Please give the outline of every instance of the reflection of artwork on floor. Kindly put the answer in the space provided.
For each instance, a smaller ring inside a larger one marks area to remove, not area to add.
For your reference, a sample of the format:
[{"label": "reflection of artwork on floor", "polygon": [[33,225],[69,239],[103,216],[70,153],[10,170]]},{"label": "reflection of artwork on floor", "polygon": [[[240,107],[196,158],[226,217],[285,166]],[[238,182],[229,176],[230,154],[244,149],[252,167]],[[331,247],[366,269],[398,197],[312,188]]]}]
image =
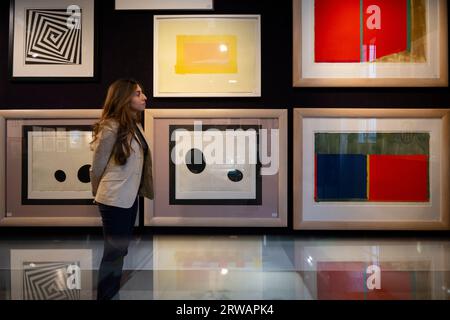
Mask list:
[{"label": "reflection of artwork on floor", "polygon": [[92,160],[92,152],[88,144],[92,139],[91,126],[24,126],[23,141],[23,157],[22,196],[23,204],[92,204],[92,199],[89,171]]},{"label": "reflection of artwork on floor", "polygon": [[90,300],[92,297],[92,250],[88,249],[15,249],[10,251],[11,289],[11,300]]},{"label": "reflection of artwork on floor", "polygon": [[[82,64],[82,32],[81,17],[78,21],[79,24],[75,27],[67,23],[72,17],[72,13],[66,9],[26,9],[26,45],[25,64],[48,64],[53,65],[58,64],[63,65],[78,64]],[[80,7],[80,17],[82,13]]]},{"label": "reflection of artwork on floor", "polygon": [[221,268],[245,270],[252,270],[262,268],[262,249],[261,238],[256,236],[247,238],[243,241],[237,238],[236,239],[224,236],[205,237],[199,236],[195,236],[185,237],[181,240],[175,237],[165,236],[159,236],[154,241],[154,251],[158,253],[157,259],[158,269],[177,270],[216,270]]},{"label": "reflection of artwork on floor", "polygon": [[236,249],[231,249],[226,251],[201,251],[197,250],[176,252],[174,255],[175,263],[188,269],[196,269],[198,268],[203,269],[226,268],[230,269],[259,268],[262,266],[260,261],[254,257],[247,257],[240,251]]},{"label": "reflection of artwork on floor", "polygon": [[315,133],[315,201],[350,201],[387,202],[429,202],[430,198],[429,183],[429,149],[430,133]]},{"label": "reflection of artwork on floor", "polygon": [[324,0],[315,0],[314,18],[315,22],[315,62],[322,63],[387,62],[426,62],[426,38],[427,28],[425,0],[348,0],[344,1]]},{"label": "reflection of artwork on floor", "polygon": [[177,35],[177,62],[175,69],[177,74],[201,74],[224,73],[238,73],[237,58],[237,37],[233,35]]},{"label": "reflection of artwork on floor", "polygon": [[[248,125],[242,126],[232,125],[202,126],[202,131],[194,131],[194,126],[171,125],[169,137],[175,137],[174,141],[170,141],[169,153],[181,154],[182,162],[176,164],[170,161],[170,204],[215,205],[261,205],[261,185],[260,164],[258,158],[258,131],[261,127]],[[196,132],[201,132],[200,144],[196,145]],[[227,142],[232,144],[233,149],[228,149]],[[213,156],[220,160],[213,163]]]},{"label": "reflection of artwork on floor", "polygon": [[70,272],[71,269],[75,270],[80,267],[78,262],[24,262],[23,265],[23,300],[80,300],[80,288],[76,288],[76,283],[73,283],[73,287],[68,286],[72,280],[70,278],[76,276]]},{"label": "reflection of artwork on floor", "polygon": [[384,262],[379,265],[379,273],[375,275],[379,277],[379,288],[377,288],[377,282],[374,277],[375,273],[371,270],[367,270],[370,264],[367,262],[319,262],[317,264],[317,300],[400,300],[423,299],[431,299],[431,279],[430,264],[426,262],[414,262],[414,268],[408,267],[408,263],[400,262]]}]

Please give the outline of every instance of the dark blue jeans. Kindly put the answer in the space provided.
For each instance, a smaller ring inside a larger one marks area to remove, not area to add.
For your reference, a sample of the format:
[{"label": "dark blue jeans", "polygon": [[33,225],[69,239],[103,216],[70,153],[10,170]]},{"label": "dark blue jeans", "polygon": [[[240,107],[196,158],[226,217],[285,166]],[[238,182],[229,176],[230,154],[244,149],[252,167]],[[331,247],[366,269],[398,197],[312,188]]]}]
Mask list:
[{"label": "dark blue jeans", "polygon": [[136,219],[138,203],[138,198],[137,196],[134,203],[131,208],[123,208],[105,205],[100,203],[98,205],[103,224],[104,246],[104,250],[98,276],[97,295],[97,300],[109,300],[118,295],[122,274],[124,258],[128,252],[128,248],[131,238],[134,224]]}]

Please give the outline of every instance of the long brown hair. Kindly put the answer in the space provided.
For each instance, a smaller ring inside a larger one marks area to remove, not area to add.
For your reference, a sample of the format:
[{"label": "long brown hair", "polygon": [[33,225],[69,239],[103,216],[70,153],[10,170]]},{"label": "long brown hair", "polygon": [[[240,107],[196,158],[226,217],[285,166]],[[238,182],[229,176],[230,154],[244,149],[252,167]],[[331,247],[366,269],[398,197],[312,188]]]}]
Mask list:
[{"label": "long brown hair", "polygon": [[118,123],[118,127],[117,138],[113,150],[114,159],[118,164],[123,165],[126,163],[131,151],[131,138],[135,132],[135,122],[140,122],[140,113],[136,113],[136,118],[130,108],[132,97],[138,86],[142,87],[135,79],[120,79],[117,80],[109,86],[103,108],[103,111],[100,119],[93,127],[93,139],[91,145],[98,139],[98,135],[105,125],[109,124],[111,120]]}]

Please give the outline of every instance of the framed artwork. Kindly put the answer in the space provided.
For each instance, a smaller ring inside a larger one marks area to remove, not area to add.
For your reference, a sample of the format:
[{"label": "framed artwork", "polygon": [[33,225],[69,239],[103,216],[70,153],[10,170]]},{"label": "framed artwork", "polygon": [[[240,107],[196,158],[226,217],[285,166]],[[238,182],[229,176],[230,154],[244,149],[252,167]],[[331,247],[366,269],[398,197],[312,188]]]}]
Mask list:
[{"label": "framed artwork", "polygon": [[260,15],[155,15],[154,20],[154,97],[176,97],[261,96]]},{"label": "framed artwork", "polygon": [[439,300],[446,299],[446,290],[442,289],[447,272],[448,264],[445,245],[430,242],[410,243],[402,241],[390,241],[386,242],[371,241],[361,244],[361,241],[348,240],[344,242],[326,241],[316,244],[306,241],[295,241],[295,268],[301,275],[312,299],[317,300]]},{"label": "framed artwork", "polygon": [[14,249],[10,251],[11,275],[11,300],[91,300],[93,291],[92,282],[92,250],[88,250],[66,249],[62,250],[54,249]]},{"label": "framed artwork", "polygon": [[293,0],[293,69],[293,87],[433,87],[448,86],[448,57],[447,0],[380,0],[372,1],[348,0],[344,1],[322,0]]},{"label": "framed artwork", "polygon": [[[181,140],[181,144],[177,145],[177,140],[172,140],[170,144],[170,150],[174,150],[177,146],[181,149],[189,150],[186,156],[185,164],[176,164],[170,161],[170,204],[215,205],[261,205],[262,201],[261,196],[261,178],[260,171],[261,164],[258,160],[254,163],[245,163],[245,158],[238,159],[237,163],[223,164],[213,163],[208,166],[203,158],[199,164],[195,164],[195,157],[205,157],[201,150],[195,148],[189,148],[189,144],[193,141],[195,134],[194,125],[169,125],[169,136],[176,135],[181,128],[186,134]],[[202,130],[206,135],[210,130],[229,131],[236,132],[236,139],[245,139],[249,135],[256,143],[252,156],[256,158],[258,154],[258,133],[262,126],[257,125],[203,125]],[[223,174],[225,169],[227,175]]]},{"label": "framed artwork", "polygon": [[9,110],[0,112],[1,147],[6,151],[3,156],[0,171],[0,183],[5,195],[1,203],[0,226],[90,226],[101,225],[97,208],[93,203],[89,173],[92,160],[92,152],[89,144],[92,139],[92,126],[101,114],[101,110]]},{"label": "framed artwork", "polygon": [[9,65],[10,75],[13,80],[93,80],[96,75],[95,65],[96,55],[96,33],[94,21],[94,0],[63,0],[59,1],[45,0],[11,0],[10,17],[10,60]]},{"label": "framed artwork", "polygon": [[[192,300],[215,299],[231,300],[236,299],[264,299],[263,240],[261,236],[230,239],[230,237],[222,236],[205,237],[191,236],[182,239],[170,236],[155,236],[153,242],[153,265],[154,300],[161,300],[171,299],[180,300]],[[244,283],[247,290],[241,290]]]},{"label": "framed artwork", "polygon": [[115,0],[115,9],[118,10],[214,10],[214,4],[213,0]]},{"label": "framed artwork", "polygon": [[450,230],[449,154],[450,111],[443,109],[294,109],[294,210],[294,229],[365,229]]},{"label": "framed artwork", "polygon": [[[204,110],[186,109],[156,109],[145,111],[145,131],[151,145],[153,164],[154,200],[144,199],[145,225],[176,226],[287,226],[287,200],[286,196],[287,168],[287,114],[286,110],[236,110],[210,109]],[[265,156],[270,153],[270,159]]]},{"label": "framed artwork", "polygon": [[[91,166],[92,152],[86,152],[92,139],[92,125],[23,125],[22,152],[22,204],[92,204],[90,185],[89,170]],[[50,170],[54,171],[53,175],[49,174]],[[64,163],[64,168],[60,167]]]}]

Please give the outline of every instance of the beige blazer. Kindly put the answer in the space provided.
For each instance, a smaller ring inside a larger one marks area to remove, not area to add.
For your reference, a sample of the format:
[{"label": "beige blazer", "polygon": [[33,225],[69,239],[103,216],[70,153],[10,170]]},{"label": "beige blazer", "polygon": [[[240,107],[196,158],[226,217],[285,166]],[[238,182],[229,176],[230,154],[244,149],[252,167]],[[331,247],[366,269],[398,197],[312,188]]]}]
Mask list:
[{"label": "beige blazer", "polygon": [[[112,151],[117,138],[118,122],[112,121],[105,125],[99,134],[98,138],[93,145],[93,159],[90,173],[92,193],[95,198],[93,203],[101,203],[107,205],[125,208],[129,208],[133,205],[136,195],[144,196],[153,200],[153,190],[152,167],[150,148],[145,156],[136,132],[131,141],[131,153],[125,165],[118,165],[112,155]],[[136,125],[146,140],[142,125]],[[150,145],[146,139],[148,146]]]}]

